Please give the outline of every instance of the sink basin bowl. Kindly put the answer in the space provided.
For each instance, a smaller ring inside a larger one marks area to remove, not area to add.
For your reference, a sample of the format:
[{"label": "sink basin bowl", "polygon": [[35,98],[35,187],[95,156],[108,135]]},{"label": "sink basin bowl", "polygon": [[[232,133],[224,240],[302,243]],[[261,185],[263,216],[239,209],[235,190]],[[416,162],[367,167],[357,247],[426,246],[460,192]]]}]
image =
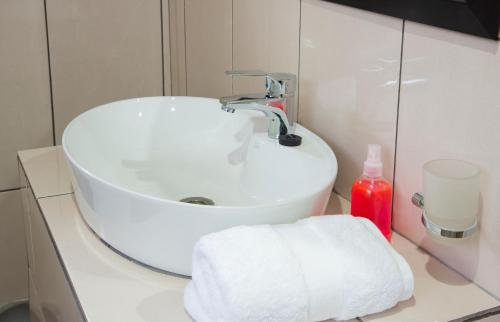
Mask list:
[{"label": "sink basin bowl", "polygon": [[327,144],[312,132],[297,124],[296,133],[304,138],[300,147],[286,147],[267,137],[267,120],[261,112],[245,110],[233,114],[222,112],[219,103],[216,99],[188,97],[147,97],[114,102],[97,107],[78,116],[66,128],[63,135],[63,147],[72,171],[76,201],[87,224],[103,241],[130,258],[158,269],[184,275],[190,275],[192,247],[202,235],[239,225],[290,223],[307,216],[323,214],[337,173],[337,162],[334,154]]}]

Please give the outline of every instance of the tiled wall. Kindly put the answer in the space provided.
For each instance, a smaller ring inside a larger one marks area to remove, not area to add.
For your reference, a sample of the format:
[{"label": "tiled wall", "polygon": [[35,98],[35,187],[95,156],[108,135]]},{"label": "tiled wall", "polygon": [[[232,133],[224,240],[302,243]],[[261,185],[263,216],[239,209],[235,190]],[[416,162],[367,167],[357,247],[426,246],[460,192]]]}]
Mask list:
[{"label": "tiled wall", "polygon": [[27,280],[25,247],[23,243],[23,232],[19,183],[16,154],[18,150],[47,146],[61,142],[61,135],[68,122],[83,111],[100,104],[119,99],[142,96],[170,94],[170,48],[169,0],[113,0],[109,1],[87,0],[1,0],[0,5],[0,306],[10,301],[27,297]]},{"label": "tiled wall", "polygon": [[[215,84],[206,85],[207,75],[190,70],[189,58],[203,51],[207,56],[199,59],[211,62],[210,73],[222,74],[232,62],[233,69],[258,68],[271,71],[287,71],[299,74],[299,122],[316,132],[333,147],[339,162],[339,173],[335,187],[337,192],[349,199],[352,181],[360,175],[368,143],[379,143],[383,145],[384,176],[395,182],[394,228],[435,255],[440,259],[496,296],[500,298],[500,197],[500,153],[495,143],[500,139],[497,123],[500,118],[500,55],[498,42],[422,25],[318,0],[284,1],[280,0],[250,1],[232,0],[232,17],[228,13],[228,2],[223,0],[226,9],[212,13],[211,24],[226,25],[232,21],[232,49],[225,40],[220,51],[213,47],[207,50],[207,38],[200,44],[187,41],[188,78],[204,81],[187,81],[187,93],[201,93],[205,96],[219,97],[221,92],[208,90]],[[482,167],[482,203],[480,232],[468,240],[451,242],[429,238],[420,222],[420,211],[410,203],[412,193],[421,190],[422,163],[435,158],[456,158],[475,162]],[[234,79],[232,85],[233,93],[261,91],[263,81]],[[185,25],[188,30],[203,29],[202,22],[191,19],[194,26]],[[177,0],[193,11],[194,0]],[[173,42],[173,48],[182,53],[182,43]],[[230,86],[224,81],[225,93]],[[227,29],[222,36],[227,39]]]},{"label": "tiled wall", "polygon": [[162,95],[163,91],[161,5],[161,1],[113,0],[109,1],[91,0],[87,1],[75,0],[46,0],[52,84],[53,104],[56,142],[60,143],[62,133],[68,122],[82,112],[90,108],[108,102],[133,97]]},{"label": "tiled wall", "polygon": [[[185,33],[186,55],[186,71],[187,95],[192,96],[219,97],[231,94],[231,78],[226,76],[221,71],[232,69],[232,54],[231,56],[232,34],[231,30],[232,22],[232,0],[193,0],[185,2]],[[212,59],[215,55],[218,59]]]},{"label": "tiled wall", "polygon": [[52,126],[49,75],[43,0],[6,0],[0,2],[0,191],[19,187],[19,180],[17,172],[17,166],[16,151],[22,148],[52,145]]},{"label": "tiled wall", "polygon": [[260,0],[256,1],[236,0],[216,0],[208,2],[201,0],[172,0],[171,5],[171,20],[172,88],[173,95],[182,95],[212,97],[216,98],[234,93],[248,92],[249,93],[261,91],[264,81],[260,78],[231,78],[223,73],[228,70],[259,69],[269,71],[273,70],[298,74],[299,56],[300,0]]},{"label": "tiled wall", "polygon": [[352,181],[362,173],[362,161],[366,158],[367,143],[379,143],[383,145],[384,176],[392,181],[397,110],[402,20],[341,6],[318,0],[302,0],[300,64],[300,84],[299,121],[325,139],[335,151],[339,165],[339,172],[335,186],[336,192],[349,199]]},{"label": "tiled wall", "polygon": [[[299,60],[300,0],[233,0],[233,24],[232,28],[233,36],[233,68],[237,70],[260,69],[266,71],[277,71],[298,74]],[[243,77],[238,77],[233,80],[233,93],[258,93],[262,91],[263,85],[263,78]]]},{"label": "tiled wall", "polygon": [[16,189],[20,186],[17,167],[16,150],[52,144],[51,110],[44,11],[43,0],[6,0],[0,2],[0,286],[0,306],[10,301],[27,298],[27,283],[26,256],[24,241],[24,231],[21,210],[21,193]]},{"label": "tiled wall", "polygon": [[[394,225],[396,229],[427,249],[445,262],[500,298],[500,126],[500,42],[493,41],[409,22],[405,22],[404,38],[396,165],[396,177]],[[468,240],[445,243],[433,239],[426,235],[419,221],[419,211],[408,202],[412,193],[421,190],[421,167],[428,159],[453,158],[475,162],[481,169],[481,194],[480,231]]]}]

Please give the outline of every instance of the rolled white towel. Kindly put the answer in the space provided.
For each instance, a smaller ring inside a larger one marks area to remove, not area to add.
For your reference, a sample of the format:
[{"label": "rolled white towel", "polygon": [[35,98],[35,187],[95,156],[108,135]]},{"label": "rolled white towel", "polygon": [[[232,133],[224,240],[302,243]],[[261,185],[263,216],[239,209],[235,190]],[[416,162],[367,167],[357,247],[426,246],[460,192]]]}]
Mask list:
[{"label": "rolled white towel", "polygon": [[193,254],[193,263],[192,280],[188,285],[185,291],[184,300],[185,306],[190,315],[198,322],[227,321],[235,322],[240,321],[307,321],[308,299],[299,261],[280,237],[271,227],[267,226],[240,226],[202,237],[195,247]]},{"label": "rolled white towel", "polygon": [[317,321],[328,319],[345,320],[385,310],[393,306],[399,301],[409,299],[413,292],[413,276],[409,265],[391,246],[369,220],[348,215],[311,217],[289,225],[240,226],[202,237],[195,247],[193,254],[193,276],[185,291],[184,302],[186,310],[197,322],[243,322],[272,321],[276,322]]}]

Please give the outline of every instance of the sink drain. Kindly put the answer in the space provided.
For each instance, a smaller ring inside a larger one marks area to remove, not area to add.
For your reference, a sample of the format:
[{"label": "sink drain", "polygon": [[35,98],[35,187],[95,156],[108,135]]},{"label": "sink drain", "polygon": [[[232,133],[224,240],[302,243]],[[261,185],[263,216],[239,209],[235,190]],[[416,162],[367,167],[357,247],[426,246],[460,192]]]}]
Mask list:
[{"label": "sink drain", "polygon": [[208,198],[202,197],[188,197],[180,200],[178,201],[193,204],[202,205],[206,205],[211,206],[215,205],[214,201]]}]

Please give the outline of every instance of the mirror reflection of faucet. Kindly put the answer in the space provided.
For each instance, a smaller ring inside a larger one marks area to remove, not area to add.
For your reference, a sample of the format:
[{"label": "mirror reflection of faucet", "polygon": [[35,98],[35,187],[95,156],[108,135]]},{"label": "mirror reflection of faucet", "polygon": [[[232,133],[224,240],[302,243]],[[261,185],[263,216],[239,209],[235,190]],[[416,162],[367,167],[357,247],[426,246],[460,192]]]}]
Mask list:
[{"label": "mirror reflection of faucet", "polygon": [[237,110],[255,110],[264,113],[268,120],[268,136],[272,139],[278,140],[281,145],[290,146],[297,146],[301,144],[301,137],[294,134],[295,124],[296,119],[295,115],[296,95],[296,76],[288,73],[268,73],[258,70],[248,70],[246,71],[227,71],[226,74],[233,76],[260,76],[265,77],[265,92],[254,94],[247,94],[228,96],[220,98],[221,108],[225,112],[233,113]]}]

